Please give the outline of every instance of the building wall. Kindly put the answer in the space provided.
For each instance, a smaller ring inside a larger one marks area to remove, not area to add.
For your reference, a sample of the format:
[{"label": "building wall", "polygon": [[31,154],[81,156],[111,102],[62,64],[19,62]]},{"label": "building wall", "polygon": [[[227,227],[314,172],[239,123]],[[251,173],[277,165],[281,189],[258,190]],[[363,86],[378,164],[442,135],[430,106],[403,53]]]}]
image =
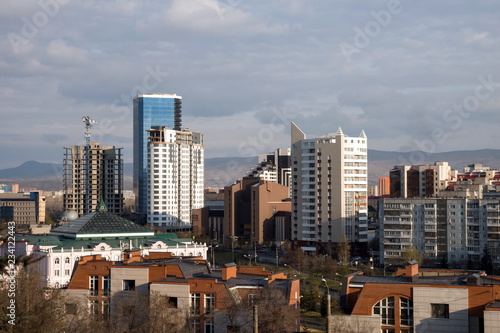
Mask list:
[{"label": "building wall", "polygon": [[[468,289],[452,288],[413,287],[414,325],[416,332],[440,333],[445,332],[465,333],[469,332],[468,295]],[[431,318],[431,304],[447,304],[449,307],[449,318]]]},{"label": "building wall", "polygon": [[496,310],[488,310],[484,312],[484,333],[497,333],[500,326],[500,311]]},{"label": "building wall", "polygon": [[367,243],[367,197],[368,193],[367,166],[367,139],[363,131],[359,137],[351,137],[344,135],[340,129],[335,133],[312,139],[306,139],[305,135],[296,125],[292,123],[291,143],[292,147],[292,217],[293,239],[311,244],[318,242],[341,242],[346,239],[351,242]]},{"label": "building wall", "polygon": [[291,211],[291,201],[282,201],[288,198],[289,192],[288,187],[272,182],[264,182],[259,185],[253,186],[251,188],[251,227],[252,241],[260,242],[275,240],[275,222],[273,218],[279,211]]},{"label": "building wall", "polygon": [[138,214],[145,217],[147,208],[148,181],[147,173],[148,157],[147,159],[148,136],[147,131],[153,126],[167,126],[175,130],[181,130],[182,102],[182,97],[174,94],[146,94],[136,96],[133,100],[133,136],[134,188],[136,195],[136,207]]},{"label": "building wall", "polygon": [[17,225],[22,226],[20,225],[28,226],[31,224],[45,223],[45,211],[46,207],[45,196],[41,196],[39,192],[31,192],[27,193],[0,193],[0,220],[9,221],[14,221]]},{"label": "building wall", "polygon": [[186,229],[191,228],[191,218],[192,210],[204,207],[204,159],[203,136],[198,132],[178,131],[172,130],[165,127],[156,127],[149,130],[148,161],[148,187],[147,210],[147,221],[149,225],[160,227],[170,231]]},{"label": "building wall", "polygon": [[116,148],[113,146],[102,146],[97,142],[91,142],[89,145],[89,164],[88,177],[87,174],[87,146],[72,146],[69,148],[65,148],[64,169],[64,187],[63,204],[64,210],[71,210],[75,211],[81,216],[93,212],[102,199],[104,201],[109,211],[119,215],[123,215],[123,162],[121,148]]},{"label": "building wall", "polygon": [[414,198],[400,199],[387,198],[380,201],[379,208],[381,239],[380,247],[382,252],[381,261],[398,259],[407,247],[413,245],[427,257],[439,262],[444,258],[450,265],[465,266],[467,262],[478,263],[483,254],[483,250],[487,245],[494,263],[500,263],[500,199],[468,199],[460,198],[438,199],[418,199]]}]

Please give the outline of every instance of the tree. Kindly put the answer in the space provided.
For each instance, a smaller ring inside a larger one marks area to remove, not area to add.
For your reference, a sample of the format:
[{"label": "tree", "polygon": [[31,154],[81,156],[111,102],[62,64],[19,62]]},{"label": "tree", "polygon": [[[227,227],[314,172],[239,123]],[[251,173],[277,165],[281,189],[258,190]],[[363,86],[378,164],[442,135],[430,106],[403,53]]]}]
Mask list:
[{"label": "tree", "polygon": [[[4,283],[4,287],[0,291],[0,332],[46,333],[56,333],[65,331],[65,318],[60,309],[64,309],[65,299],[62,290],[45,288],[41,280],[41,276],[36,270],[20,265],[16,267],[16,273],[11,280],[7,279]],[[8,307],[12,304],[15,304],[15,309],[11,312]],[[11,302],[15,299],[15,303]]]},{"label": "tree", "polygon": [[411,245],[412,246],[408,246],[403,252],[402,255],[402,259],[403,259],[405,263],[411,261],[415,260],[417,261],[419,265],[421,265],[423,261],[423,256],[422,254],[415,246]]},{"label": "tree", "polygon": [[488,248],[486,245],[483,250],[483,256],[481,257],[480,268],[486,272],[488,274],[493,274],[494,267],[493,265],[493,261]]},{"label": "tree", "polygon": [[343,241],[338,244],[338,248],[337,252],[339,261],[343,264],[341,265],[347,265],[349,260],[350,254],[350,245],[345,235]]}]

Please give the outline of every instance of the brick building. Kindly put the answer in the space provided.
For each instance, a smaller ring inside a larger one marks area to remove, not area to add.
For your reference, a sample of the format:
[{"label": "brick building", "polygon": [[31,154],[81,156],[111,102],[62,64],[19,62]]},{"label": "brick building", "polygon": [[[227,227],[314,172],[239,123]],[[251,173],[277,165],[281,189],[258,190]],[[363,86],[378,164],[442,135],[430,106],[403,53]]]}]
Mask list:
[{"label": "brick building", "polygon": [[[273,273],[261,267],[238,267],[234,264],[227,264],[220,270],[211,270],[206,261],[199,257],[195,257],[180,259],[169,254],[155,254],[142,257],[139,252],[132,251],[119,262],[106,261],[100,255],[83,257],[76,268],[66,292],[68,297],[67,312],[75,314],[82,310],[90,309],[90,315],[103,316],[119,323],[124,315],[123,306],[139,306],[126,301],[131,299],[138,300],[142,297],[158,297],[170,305],[169,310],[174,309],[181,319],[186,317],[190,332],[210,333],[221,332],[251,332],[253,328],[252,305],[257,304],[263,312],[259,312],[259,319],[270,321],[274,324],[283,324],[283,331],[293,332],[299,329],[300,280],[287,279],[283,273]],[[280,314],[286,316],[282,323],[273,323],[279,317],[273,317],[264,311],[275,311],[281,307],[281,312],[276,312],[276,316]],[[147,310],[141,308],[137,314],[139,322]]]},{"label": "brick building", "polygon": [[[458,333],[475,332],[489,333],[498,332],[500,316],[500,277],[486,276],[484,272],[474,271],[419,269],[417,262],[410,262],[404,269],[400,269],[395,276],[388,277],[372,276],[365,276],[360,272],[345,276],[342,283],[342,304],[349,316],[343,317],[344,322],[367,328],[366,332],[400,333],[407,332],[453,332]],[[331,333],[339,321],[338,317],[332,316],[330,319]]]}]

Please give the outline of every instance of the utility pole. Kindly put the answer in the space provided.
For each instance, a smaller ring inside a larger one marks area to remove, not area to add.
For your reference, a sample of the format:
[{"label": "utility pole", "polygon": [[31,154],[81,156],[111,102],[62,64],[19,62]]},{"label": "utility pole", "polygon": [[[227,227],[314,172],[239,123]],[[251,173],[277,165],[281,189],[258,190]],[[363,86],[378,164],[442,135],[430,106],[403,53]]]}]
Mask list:
[{"label": "utility pole", "polygon": [[253,307],[253,323],[254,321],[253,328],[253,333],[258,333],[258,305],[254,304]]},{"label": "utility pole", "polygon": [[326,290],[327,303],[326,320],[326,333],[330,333],[330,325],[331,307],[331,299],[330,292],[326,279],[322,278],[322,280],[325,284]]}]

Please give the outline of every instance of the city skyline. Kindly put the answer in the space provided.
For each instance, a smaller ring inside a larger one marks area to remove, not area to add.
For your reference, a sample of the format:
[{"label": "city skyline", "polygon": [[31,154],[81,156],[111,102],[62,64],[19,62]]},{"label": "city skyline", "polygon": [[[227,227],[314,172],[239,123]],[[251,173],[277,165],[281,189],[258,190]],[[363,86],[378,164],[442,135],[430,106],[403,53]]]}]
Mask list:
[{"label": "city skyline", "polygon": [[[87,115],[98,121],[92,132],[92,141],[124,148],[124,163],[132,162],[132,100],[135,95],[145,93],[165,93],[183,95],[183,126],[205,133],[206,157],[254,156],[281,147],[288,147],[290,122],[300,123],[302,129],[313,137],[333,132],[339,125],[348,134],[364,127],[370,138],[370,149],[397,151],[423,150],[433,152],[495,148],[500,136],[496,128],[500,115],[496,110],[500,103],[499,37],[497,20],[500,4],[485,0],[477,2],[455,1],[443,3],[406,1],[376,1],[372,3],[285,1],[276,2],[212,0],[152,2],[139,5],[132,1],[75,3],[63,0],[21,2],[9,1],[2,12],[0,61],[2,112],[0,144],[0,169],[15,167],[28,160],[62,163],[61,147],[84,144],[82,116]],[[27,124],[30,131],[20,131]]]}]

